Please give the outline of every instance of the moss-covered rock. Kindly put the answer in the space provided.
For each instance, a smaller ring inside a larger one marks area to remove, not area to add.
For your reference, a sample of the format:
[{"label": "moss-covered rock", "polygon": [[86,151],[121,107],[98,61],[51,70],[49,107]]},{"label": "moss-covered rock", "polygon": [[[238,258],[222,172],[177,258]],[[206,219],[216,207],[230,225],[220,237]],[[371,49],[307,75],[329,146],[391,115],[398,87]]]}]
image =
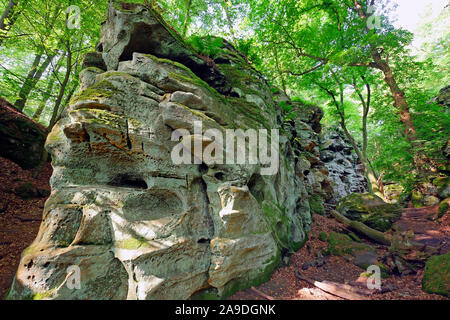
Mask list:
[{"label": "moss-covered rock", "polygon": [[397,184],[389,184],[384,187],[384,194],[386,198],[391,202],[389,203],[398,203],[401,195],[404,191],[404,189],[401,185]]},{"label": "moss-covered rock", "polygon": [[342,199],[336,209],[349,219],[359,221],[374,229],[384,232],[390,229],[393,223],[400,218],[401,214],[400,208],[398,205],[385,203],[382,199],[374,195],[368,194],[360,194],[354,193]]},{"label": "moss-covered rock", "polygon": [[434,256],[429,259],[426,264],[422,281],[422,286],[425,291],[429,293],[434,293],[450,297],[450,252],[443,255]]},{"label": "moss-covered rock", "polygon": [[25,200],[30,199],[36,196],[35,188],[34,187],[31,182],[27,181],[25,182],[16,188],[14,190],[15,194],[21,198]]},{"label": "moss-covered rock", "polygon": [[433,180],[433,184],[438,188],[438,194],[440,198],[446,198],[450,197],[450,177],[439,177]]},{"label": "moss-covered rock", "polygon": [[444,215],[449,213],[450,205],[450,198],[448,198],[444,200],[440,203],[438,210],[438,214],[436,218],[437,219],[439,219],[443,217]]},{"label": "moss-covered rock", "polygon": [[334,255],[338,256],[347,255],[355,255],[359,252],[374,252],[375,250],[370,246],[366,244],[360,243],[354,241],[347,235],[335,232],[330,232],[328,236],[328,246],[324,253],[328,255]]},{"label": "moss-covered rock", "polygon": [[417,190],[413,190],[411,194],[411,201],[413,204],[414,208],[419,208],[423,207],[422,200],[423,196],[421,192]]},{"label": "moss-covered rock", "polygon": [[324,200],[321,196],[317,194],[314,194],[310,196],[309,201],[311,212],[313,212],[317,214],[324,215],[325,213],[324,205]]}]

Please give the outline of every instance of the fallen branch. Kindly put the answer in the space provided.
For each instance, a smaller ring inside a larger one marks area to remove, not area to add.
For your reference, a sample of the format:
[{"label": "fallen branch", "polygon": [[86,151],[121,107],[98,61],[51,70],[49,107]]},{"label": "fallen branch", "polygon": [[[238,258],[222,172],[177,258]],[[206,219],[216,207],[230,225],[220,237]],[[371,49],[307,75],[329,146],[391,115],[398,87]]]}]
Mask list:
[{"label": "fallen branch", "polygon": [[354,287],[346,284],[342,284],[329,281],[315,281],[306,277],[302,276],[296,269],[295,272],[295,278],[305,281],[318,288],[326,293],[348,300],[369,300],[366,296],[372,293],[368,290],[361,288]]},{"label": "fallen branch", "polygon": [[351,229],[367,237],[376,242],[380,243],[384,245],[390,246],[391,242],[391,236],[389,235],[373,229],[360,222],[351,220],[347,218],[335,210],[331,210],[330,212],[333,216],[335,218],[340,222],[346,227]]},{"label": "fallen branch", "polygon": [[267,295],[254,287],[251,287],[250,289],[259,295],[263,297],[268,300],[275,300],[274,298],[268,295]]}]

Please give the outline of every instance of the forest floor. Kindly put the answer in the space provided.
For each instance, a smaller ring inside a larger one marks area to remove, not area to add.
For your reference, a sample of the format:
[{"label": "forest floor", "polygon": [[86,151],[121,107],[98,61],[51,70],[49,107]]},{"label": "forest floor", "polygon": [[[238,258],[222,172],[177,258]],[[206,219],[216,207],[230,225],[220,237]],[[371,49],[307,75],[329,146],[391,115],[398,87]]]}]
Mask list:
[{"label": "forest floor", "polygon": [[[261,300],[268,299],[293,300],[339,300],[343,298],[326,292],[311,284],[299,278],[299,276],[318,281],[330,281],[355,287],[366,288],[366,278],[360,275],[365,271],[354,264],[351,257],[345,256],[321,256],[321,252],[327,247],[327,243],[318,239],[321,231],[328,233],[332,231],[339,232],[345,229],[340,223],[333,219],[314,214],[308,242],[298,251],[292,255],[288,264],[276,270],[269,281],[256,288],[238,292],[229,298],[239,300]],[[6,293],[10,287],[19,263],[22,251],[35,239],[41,222],[44,205],[46,197],[42,196],[24,200],[17,196],[14,190],[26,181],[31,182],[36,189],[50,190],[49,181],[52,171],[51,165],[47,164],[38,177],[33,179],[31,170],[24,170],[14,163],[6,159],[0,157],[0,300]],[[421,281],[423,274],[423,269],[414,275],[400,276],[393,275],[386,279],[382,279],[382,291],[375,290],[367,298],[372,300],[409,299],[425,299],[446,300],[443,296],[424,293],[421,288]],[[449,239],[448,243],[450,246],[450,218],[446,214],[440,223],[433,222],[426,219],[429,214],[435,212],[436,207],[418,209],[404,209],[403,217],[398,223],[401,229],[413,228],[417,234],[417,240],[422,240],[434,242],[438,238]],[[386,247],[363,240],[376,249],[380,256],[387,251]]]},{"label": "forest floor", "polygon": [[37,179],[33,178],[31,170],[24,170],[19,166],[10,160],[0,157],[0,299],[3,299],[10,287],[20,261],[21,254],[25,248],[29,246],[36,236],[41,222],[44,205],[47,197],[35,197],[25,200],[15,194],[15,189],[25,182],[29,181],[36,188],[44,189],[50,191],[49,179],[52,173],[52,167],[49,163],[44,167]]},{"label": "forest floor", "polygon": [[[306,245],[292,255],[288,265],[277,269],[269,281],[257,287],[236,293],[229,299],[238,300],[265,300],[269,299],[284,300],[343,300],[343,298],[324,291],[309,282],[299,279],[299,276],[306,279],[325,283],[330,282],[346,285],[352,288],[361,289],[370,293],[360,297],[372,300],[450,300],[444,296],[423,292],[422,287],[423,268],[413,275],[392,275],[388,278],[381,278],[381,290],[375,289],[371,291],[367,289],[367,278],[362,274],[367,271],[353,264],[353,256],[326,256],[320,257],[323,250],[327,248],[328,243],[323,241],[319,240],[319,233],[323,231],[327,233],[332,232],[345,232],[345,227],[334,219],[319,215],[313,213],[313,222]],[[396,222],[400,230],[414,230],[415,235],[414,240],[430,244],[444,240],[448,244],[440,250],[448,251],[450,243],[450,215],[445,215],[439,223],[426,219],[430,215],[434,215],[439,207],[431,207],[416,209],[405,208],[401,219]],[[388,251],[387,247],[362,239],[362,241],[376,249],[378,256],[382,256]]]}]

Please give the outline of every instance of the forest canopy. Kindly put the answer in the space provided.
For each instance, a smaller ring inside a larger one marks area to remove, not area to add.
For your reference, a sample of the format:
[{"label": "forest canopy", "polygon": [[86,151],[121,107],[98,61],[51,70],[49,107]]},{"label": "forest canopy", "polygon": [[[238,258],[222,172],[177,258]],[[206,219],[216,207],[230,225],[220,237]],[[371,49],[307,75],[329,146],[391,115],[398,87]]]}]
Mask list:
[{"label": "forest canopy", "polygon": [[[368,176],[399,182],[409,189],[415,181],[445,168],[445,158],[442,151],[448,144],[450,123],[448,106],[437,103],[436,98],[440,90],[448,85],[448,75],[449,7],[443,8],[435,20],[424,14],[419,31],[424,35],[429,35],[418,53],[410,50],[414,35],[408,31],[394,26],[392,19],[393,4],[383,0],[151,0],[136,1],[127,2],[143,3],[158,11],[172,28],[201,54],[213,59],[221,49],[224,39],[244,53],[251,64],[264,75],[274,91],[281,90],[293,100],[321,107],[326,112],[322,121],[325,126],[340,126],[351,143]],[[84,54],[94,51],[100,40],[100,27],[105,18],[108,0],[0,0],[0,95],[15,105],[17,109],[51,129],[63,109],[78,89]]]}]

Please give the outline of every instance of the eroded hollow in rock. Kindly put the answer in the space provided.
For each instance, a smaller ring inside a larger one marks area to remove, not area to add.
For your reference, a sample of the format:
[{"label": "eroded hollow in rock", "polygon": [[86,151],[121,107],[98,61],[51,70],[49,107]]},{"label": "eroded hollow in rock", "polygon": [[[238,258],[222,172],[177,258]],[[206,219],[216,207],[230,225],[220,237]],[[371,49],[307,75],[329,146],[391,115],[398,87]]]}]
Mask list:
[{"label": "eroded hollow in rock", "polygon": [[260,204],[264,199],[264,193],[263,189],[265,183],[260,174],[253,174],[248,183],[248,187],[250,192],[256,199]]},{"label": "eroded hollow in rock", "polygon": [[[130,39],[119,58],[119,61],[127,61],[132,60],[133,53],[137,52],[145,54],[151,54],[159,58],[168,59],[182,64],[189,68],[196,75],[222,94],[227,95],[231,92],[231,88],[227,83],[225,76],[213,66],[210,66],[199,57],[192,54],[186,54],[186,51],[179,52],[173,48],[177,47],[176,38],[167,39],[167,31],[163,25],[149,25],[143,22],[134,24],[130,33]],[[160,46],[164,42],[166,46]]]},{"label": "eroded hollow in rock", "polygon": [[108,185],[118,187],[130,188],[141,189],[146,189],[148,188],[147,184],[144,179],[132,175],[126,174],[120,174],[116,176],[108,183]]}]

